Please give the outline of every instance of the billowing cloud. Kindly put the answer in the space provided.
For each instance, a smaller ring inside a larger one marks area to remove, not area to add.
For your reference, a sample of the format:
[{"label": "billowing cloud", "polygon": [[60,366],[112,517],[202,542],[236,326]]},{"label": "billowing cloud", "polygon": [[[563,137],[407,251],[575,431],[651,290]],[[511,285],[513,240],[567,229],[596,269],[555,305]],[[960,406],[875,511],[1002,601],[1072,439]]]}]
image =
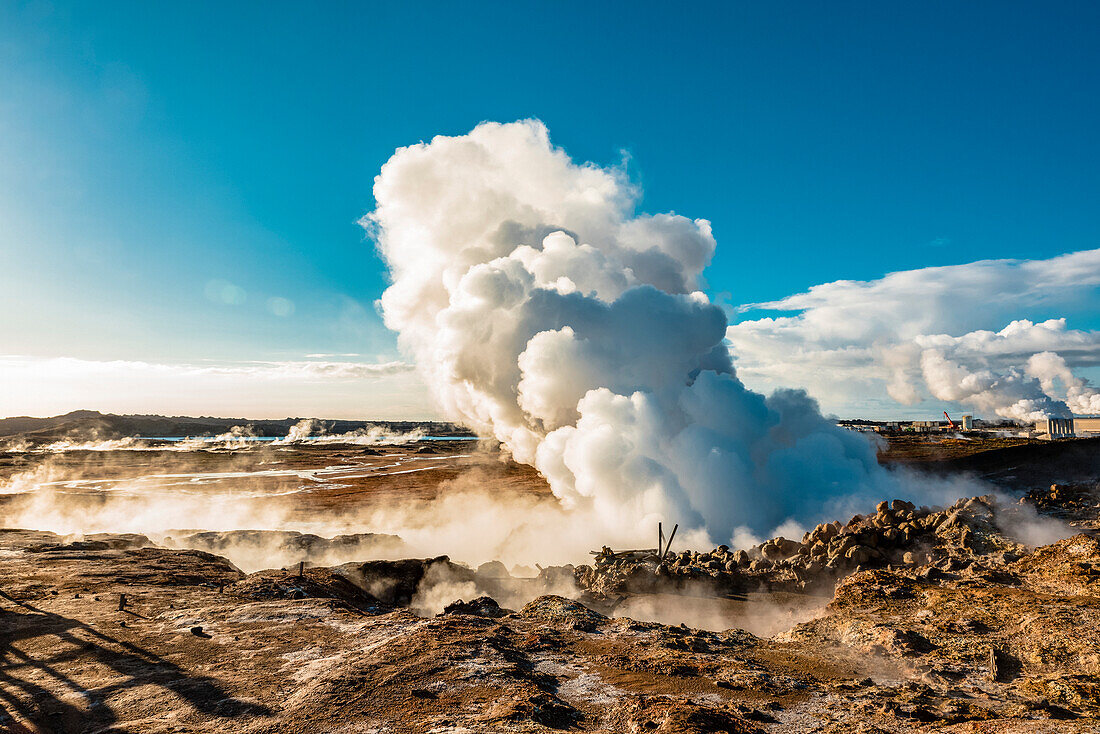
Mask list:
[{"label": "billowing cloud", "polygon": [[1089,250],[1045,260],[997,260],[892,273],[876,281],[840,281],[820,285],[782,300],[743,307],[742,312],[775,310],[795,314],[744,320],[727,328],[727,336],[740,373],[751,384],[763,387],[802,385],[832,406],[859,404],[870,395],[885,394],[898,403],[911,404],[929,398],[960,403],[988,415],[1028,421],[1045,415],[1090,412],[1100,406],[1095,389],[1076,371],[1100,365],[1100,332],[1068,328],[1066,317],[1035,322],[1026,317],[1033,313],[1097,312],[1100,280],[1100,250]]},{"label": "billowing cloud", "polygon": [[829,503],[843,498],[891,495],[893,479],[877,465],[874,448],[864,438],[835,428],[804,393],[784,391],[769,397],[748,390],[736,377],[724,342],[726,315],[700,292],[700,276],[716,248],[709,222],[671,214],[641,215],[633,211],[638,193],[620,170],[576,163],[551,143],[541,122],[484,123],[469,133],[397,150],[374,183],[377,209],[365,219],[391,272],[392,284],[380,299],[386,325],[399,332],[399,343],[413,358],[446,415],[502,442],[517,460],[538,467],[563,505],[597,519],[603,542],[647,537],[658,520],[678,522],[695,532],[684,538],[728,540],[739,527],[766,533],[789,518],[816,520]]}]

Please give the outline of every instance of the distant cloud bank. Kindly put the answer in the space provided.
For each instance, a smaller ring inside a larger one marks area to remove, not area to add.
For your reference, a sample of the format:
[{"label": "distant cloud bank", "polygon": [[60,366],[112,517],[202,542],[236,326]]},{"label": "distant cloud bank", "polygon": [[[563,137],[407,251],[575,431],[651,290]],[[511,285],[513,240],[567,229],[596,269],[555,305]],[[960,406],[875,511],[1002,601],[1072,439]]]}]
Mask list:
[{"label": "distant cloud bank", "polygon": [[777,301],[742,306],[741,313],[794,312],[748,319],[728,327],[727,335],[740,377],[757,389],[802,386],[834,412],[875,401],[882,405],[912,405],[928,399],[954,402],[987,415],[1026,420],[1049,414],[1100,412],[1100,394],[1080,372],[1100,365],[1100,332],[1070,328],[1065,314],[1100,315],[1100,249],[1072,253],[1045,260],[994,260],[897,272],[874,281],[835,281]]}]

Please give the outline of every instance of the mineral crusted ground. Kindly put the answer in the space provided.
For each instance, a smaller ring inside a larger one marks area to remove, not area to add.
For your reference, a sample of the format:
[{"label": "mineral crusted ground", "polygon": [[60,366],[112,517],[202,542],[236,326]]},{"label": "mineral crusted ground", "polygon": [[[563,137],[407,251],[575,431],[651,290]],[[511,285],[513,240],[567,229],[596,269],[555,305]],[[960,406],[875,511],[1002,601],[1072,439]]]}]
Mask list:
[{"label": "mineral crusted ground", "polygon": [[[561,730],[618,732],[889,731],[1087,732],[1100,730],[1100,551],[1097,498],[1088,486],[1033,493],[1026,503],[1079,525],[1079,535],[1036,549],[1016,544],[1001,529],[1021,509],[973,498],[945,510],[923,510],[898,503],[847,524],[819,526],[802,542],[771,541],[750,553],[681,554],[655,574],[653,562],[603,562],[574,570],[586,603],[546,594],[511,612],[489,598],[468,599],[436,617],[420,617],[403,607],[436,567],[505,596],[504,584],[528,584],[532,594],[557,568],[526,582],[463,568],[446,560],[381,562],[244,574],[224,559],[206,552],[152,547],[141,536],[101,536],[68,543],[48,533],[15,530],[0,533],[4,573],[0,588],[0,727],[13,732],[174,732],[234,730],[240,732],[531,732]],[[606,616],[622,599],[689,579],[730,595],[766,588],[829,587],[833,598],[819,616],[767,640],[738,629],[716,632]],[[643,574],[655,581],[630,589]]]},{"label": "mineral crusted ground", "polygon": [[[544,568],[535,578],[514,578],[498,563],[471,569],[442,557],[243,572],[216,552],[245,540],[321,557],[385,543],[400,550],[397,537],[347,535],[330,539],[284,532],[220,533],[174,538],[189,549],[159,547],[143,535],[88,535],[78,539],[30,530],[0,530],[0,730],[14,732],[681,732],[1100,732],[1100,497],[1093,482],[1035,488],[1019,501],[1007,494],[970,498],[940,509],[893,502],[816,528],[801,539],[774,539],[743,552],[598,554],[589,566]],[[1072,536],[1052,543],[1048,536],[1059,529]],[[629,617],[678,621],[686,625],[639,621]]]}]

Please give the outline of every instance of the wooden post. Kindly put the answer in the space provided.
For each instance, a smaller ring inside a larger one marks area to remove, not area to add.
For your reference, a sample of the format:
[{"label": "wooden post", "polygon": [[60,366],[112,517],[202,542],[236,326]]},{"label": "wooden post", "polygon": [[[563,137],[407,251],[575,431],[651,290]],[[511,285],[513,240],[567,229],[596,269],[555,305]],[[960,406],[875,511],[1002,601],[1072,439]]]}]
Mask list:
[{"label": "wooden post", "polygon": [[299,565],[298,576],[301,579],[304,575],[304,561],[300,561]]},{"label": "wooden post", "polygon": [[657,554],[659,558],[663,558],[662,550],[664,546],[664,537],[662,525],[660,521],[658,524],[659,540],[657,548]]},{"label": "wooden post", "polygon": [[675,524],[672,532],[669,537],[668,543],[661,554],[662,559],[666,556],[671,547],[672,542],[676,533],[678,529],[678,524]]},{"label": "wooden post", "polygon": [[118,611],[124,611],[126,606],[126,597],[124,593],[120,593],[118,603]]}]

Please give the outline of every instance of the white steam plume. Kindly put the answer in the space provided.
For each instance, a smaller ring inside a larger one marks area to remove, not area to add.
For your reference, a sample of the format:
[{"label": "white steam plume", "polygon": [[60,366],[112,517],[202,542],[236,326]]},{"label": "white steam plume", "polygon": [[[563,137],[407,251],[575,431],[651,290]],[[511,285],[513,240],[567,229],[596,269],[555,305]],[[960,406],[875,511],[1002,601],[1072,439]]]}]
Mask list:
[{"label": "white steam plume", "polygon": [[272,445],[313,444],[348,444],[368,446],[375,445],[398,445],[422,440],[427,434],[425,430],[419,427],[407,432],[398,432],[381,425],[374,425],[340,434],[329,434],[321,421],[312,418],[300,420],[289,428],[286,437],[272,441]]},{"label": "white steam plume", "polygon": [[1100,392],[1085,380],[1074,375],[1064,358],[1055,352],[1046,351],[1032,355],[1027,362],[1027,373],[1040,382],[1045,393],[1052,394],[1057,390],[1056,381],[1060,381],[1064,389],[1069,410],[1078,414],[1100,413]]},{"label": "white steam plume", "polygon": [[[997,333],[978,329],[955,338],[946,334],[917,336],[912,343],[920,350],[919,365],[924,383],[935,398],[965,403],[980,411],[1023,422],[1032,422],[1048,416],[1068,417],[1073,413],[1090,412],[1100,407],[1100,395],[1082,378],[1075,376],[1064,358],[1054,351],[1037,351],[1049,347],[1088,344],[1085,332],[1067,332],[1064,318],[1039,323],[1023,320],[1014,321]],[[915,390],[904,359],[896,359],[892,387],[910,382],[907,388]],[[895,357],[906,352],[904,348],[894,350]]]},{"label": "white steam plume", "polygon": [[292,443],[302,441],[312,436],[316,433],[324,433],[324,427],[315,419],[304,419],[299,421],[289,428],[287,434],[283,439],[279,439],[276,443]]},{"label": "white steam plume", "polygon": [[394,279],[380,300],[387,325],[396,331],[447,415],[501,441],[518,461],[536,466],[565,507],[591,513],[607,539],[647,537],[658,519],[696,529],[683,540],[728,540],[740,526],[765,533],[790,518],[817,519],[829,504],[854,495],[881,497],[897,491],[891,476],[877,465],[875,448],[862,437],[835,428],[803,392],[781,391],[767,398],[746,389],[736,377],[724,342],[726,316],[700,292],[701,275],[716,247],[709,223],[672,214],[636,215],[637,192],[621,170],[577,163],[551,144],[541,122],[483,123],[463,137],[444,137],[398,150],[375,179],[376,210],[365,218]]},{"label": "white steam plume", "polygon": [[971,370],[959,362],[948,358],[942,350],[928,349],[921,352],[920,363],[923,378],[932,395],[939,399],[967,404],[983,412],[1026,423],[1036,421],[1048,416],[1068,417],[1069,411],[1065,403],[1052,398],[1043,391],[1041,383],[1014,366],[1000,372],[983,369]]}]

